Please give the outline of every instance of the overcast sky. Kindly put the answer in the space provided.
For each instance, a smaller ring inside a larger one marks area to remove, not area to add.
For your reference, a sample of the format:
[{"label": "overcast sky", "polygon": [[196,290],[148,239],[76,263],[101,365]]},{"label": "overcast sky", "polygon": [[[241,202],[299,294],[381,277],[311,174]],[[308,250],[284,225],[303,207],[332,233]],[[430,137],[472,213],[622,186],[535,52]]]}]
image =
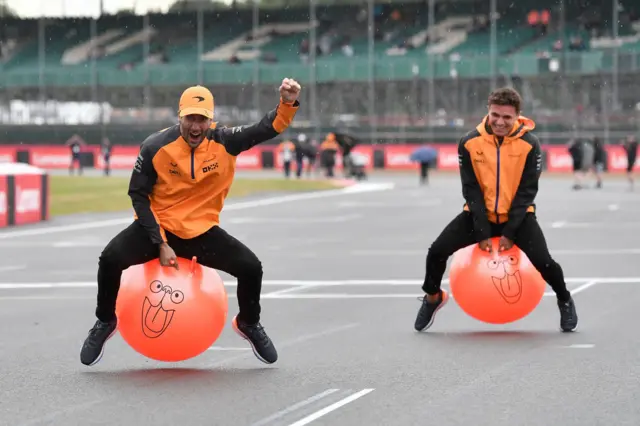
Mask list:
[{"label": "overcast sky", "polygon": [[[98,0],[5,0],[5,3],[20,16],[27,18],[42,16],[93,16],[98,14],[100,1]],[[175,2],[175,0],[103,0],[105,13],[112,13],[125,8],[130,8],[135,4],[136,13],[142,14],[150,9],[166,12],[169,6]],[[231,0],[227,0],[230,4]]]}]

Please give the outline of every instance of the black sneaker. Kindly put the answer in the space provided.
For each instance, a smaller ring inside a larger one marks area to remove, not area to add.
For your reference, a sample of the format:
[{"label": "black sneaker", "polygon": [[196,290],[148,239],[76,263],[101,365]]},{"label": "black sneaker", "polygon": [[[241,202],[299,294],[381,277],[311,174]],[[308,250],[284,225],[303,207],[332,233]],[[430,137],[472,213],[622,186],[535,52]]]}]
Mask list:
[{"label": "black sneaker", "polygon": [[562,331],[567,332],[574,331],[577,326],[578,318],[574,302],[571,297],[568,301],[564,302],[558,301],[558,305],[560,312],[561,317],[560,320],[560,324]]},{"label": "black sneaker", "polygon": [[422,298],[422,305],[418,313],[414,326],[417,331],[423,331],[429,328],[434,322],[436,312],[446,304],[449,298],[448,293],[441,289],[439,300],[436,302],[428,302],[426,295]]},{"label": "black sneaker", "polygon": [[278,355],[275,347],[262,326],[259,322],[252,325],[238,321],[237,316],[232,319],[232,326],[236,333],[237,333],[251,344],[255,356],[261,361],[267,364],[271,364],[277,362]]},{"label": "black sneaker", "polygon": [[82,364],[89,366],[92,366],[99,362],[104,353],[104,346],[107,340],[113,336],[117,329],[117,320],[107,323],[97,320],[94,326],[89,332],[88,336],[83,344],[80,356]]}]

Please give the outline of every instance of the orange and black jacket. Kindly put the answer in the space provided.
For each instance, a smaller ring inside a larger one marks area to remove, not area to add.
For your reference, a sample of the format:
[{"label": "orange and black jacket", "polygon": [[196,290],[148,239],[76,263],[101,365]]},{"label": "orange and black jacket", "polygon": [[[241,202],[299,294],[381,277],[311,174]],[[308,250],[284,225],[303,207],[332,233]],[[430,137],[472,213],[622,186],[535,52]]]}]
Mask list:
[{"label": "orange and black jacket", "polygon": [[498,223],[505,223],[502,234],[512,241],[527,212],[535,211],[534,200],[537,194],[542,164],[540,142],[531,132],[535,127],[535,122],[521,115],[516,122],[510,134],[504,138],[493,135],[487,121],[487,116],[476,128],[461,139],[458,145],[458,152],[463,196],[466,202],[464,209],[470,211],[473,217],[475,234],[477,241],[488,239],[491,235],[489,222]]},{"label": "orange and black jacket", "polygon": [[324,141],[321,143],[320,148],[321,151],[339,151],[340,146],[339,145],[336,139],[336,137],[334,133],[328,133]]},{"label": "orange and black jacket", "polygon": [[159,244],[166,240],[165,230],[183,239],[190,239],[202,234],[219,223],[219,215],[233,180],[237,155],[260,143],[276,137],[290,125],[299,107],[299,101],[288,105],[281,100],[278,106],[267,114],[258,122],[250,125],[230,128],[212,125],[202,143],[193,150],[181,136],[178,124],[151,135],[142,144],[130,181],[128,193],[131,199],[137,220],[147,231],[153,243]]}]

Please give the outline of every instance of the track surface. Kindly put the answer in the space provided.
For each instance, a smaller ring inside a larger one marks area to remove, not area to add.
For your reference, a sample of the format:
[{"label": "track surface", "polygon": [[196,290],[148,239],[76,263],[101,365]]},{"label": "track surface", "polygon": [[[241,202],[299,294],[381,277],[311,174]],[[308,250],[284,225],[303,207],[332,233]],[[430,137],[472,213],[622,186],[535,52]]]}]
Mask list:
[{"label": "track surface", "polygon": [[[96,260],[105,243],[124,226],[123,215],[93,216],[60,219],[45,226],[17,228],[0,233],[0,322],[0,378],[0,425],[92,425],[96,424],[211,425],[404,425],[423,424],[462,425],[639,425],[640,421],[638,356],[640,343],[634,330],[640,293],[639,232],[640,195],[627,191],[623,181],[605,181],[605,190],[570,191],[570,180],[545,177],[538,197],[539,217],[553,253],[570,279],[580,318],[579,332],[560,334],[555,298],[549,294],[529,317],[508,326],[489,326],[467,317],[453,301],[441,311],[434,326],[426,333],[415,333],[412,327],[418,307],[425,254],[431,242],[463,205],[457,176],[436,176],[429,188],[418,187],[415,177],[384,175],[370,180],[395,183],[394,189],[234,207],[222,214],[224,227],[247,243],[262,258],[265,269],[263,323],[279,349],[280,360],[270,367],[260,363],[228,325],[212,350],[181,364],[162,364],[139,356],[117,335],[109,343],[101,363],[89,369],[79,363],[79,348],[94,320]],[[237,312],[234,281],[223,274],[229,285],[230,316]],[[57,282],[58,287],[38,288]]]}]

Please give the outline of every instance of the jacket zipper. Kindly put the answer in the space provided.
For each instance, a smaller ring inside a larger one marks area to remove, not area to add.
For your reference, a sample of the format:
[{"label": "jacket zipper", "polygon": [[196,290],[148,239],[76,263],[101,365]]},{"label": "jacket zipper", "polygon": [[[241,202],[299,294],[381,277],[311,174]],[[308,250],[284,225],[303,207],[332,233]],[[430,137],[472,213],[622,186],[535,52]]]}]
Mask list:
[{"label": "jacket zipper", "polygon": [[500,145],[499,141],[496,141],[497,157],[497,172],[496,187],[496,191],[495,204],[494,211],[496,215],[496,223],[500,225],[500,219],[498,213],[499,196],[500,178]]},{"label": "jacket zipper", "polygon": [[195,154],[195,150],[193,148],[191,151],[191,175],[192,179],[195,179],[194,159]]}]

